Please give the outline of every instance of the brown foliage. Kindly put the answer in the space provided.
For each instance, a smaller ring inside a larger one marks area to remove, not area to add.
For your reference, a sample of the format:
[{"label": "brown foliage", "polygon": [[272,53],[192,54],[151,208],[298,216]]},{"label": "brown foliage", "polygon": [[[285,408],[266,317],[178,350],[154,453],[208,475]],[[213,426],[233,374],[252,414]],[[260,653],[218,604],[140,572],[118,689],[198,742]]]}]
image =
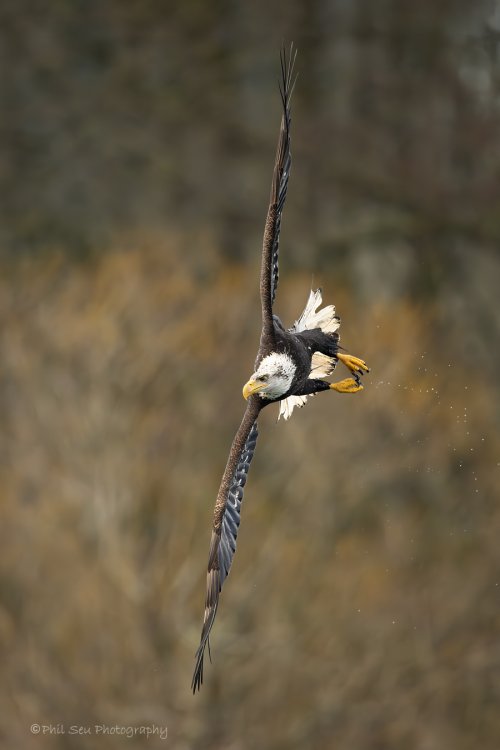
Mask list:
[{"label": "brown foliage", "polygon": [[[495,750],[499,747],[499,448],[498,381],[500,194],[500,15],[491,2],[289,0],[247,3],[66,2],[1,4],[0,240],[0,642],[1,646],[0,745],[10,748],[123,748],[124,744],[164,747],[160,739],[30,734],[29,725],[168,725],[170,746],[180,750],[224,750],[297,748]],[[318,396],[284,425],[266,409],[246,492],[238,551],[212,637],[214,658],[202,694],[193,699],[189,686],[200,629],[212,508],[227,452],[243,407],[240,387],[252,370],[259,332],[258,269],[260,240],[279,121],[278,50],[287,38],[299,48],[292,131],[293,171],[284,219],[278,311],[287,324],[299,315],[312,282],[342,314],[342,343],[373,366],[363,394]]]},{"label": "brown foliage", "polygon": [[[189,686],[201,620],[212,506],[232,435],[243,408],[239,388],[252,367],[259,326],[256,268],[222,263],[206,237],[136,238],[134,250],[113,250],[86,264],[75,264],[59,255],[4,264],[1,273],[1,517],[0,626],[4,688],[0,698],[2,731],[8,747],[122,747],[125,739],[30,736],[29,724],[167,724],[170,746],[178,748],[350,747],[493,748],[498,731],[498,541],[499,507],[495,502],[500,444],[492,381],[470,377],[458,325],[442,336],[440,307],[398,300],[361,307],[328,276],[322,278],[325,301],[335,301],[343,320],[342,343],[373,366],[364,392],[356,396],[320,395],[288,423],[275,424],[275,412],[263,413],[259,442],[246,491],[238,553],[224,592],[213,638],[214,665],[208,667],[203,693],[193,699]],[[299,313],[309,291],[308,275],[284,274],[278,300],[286,323]]]}]

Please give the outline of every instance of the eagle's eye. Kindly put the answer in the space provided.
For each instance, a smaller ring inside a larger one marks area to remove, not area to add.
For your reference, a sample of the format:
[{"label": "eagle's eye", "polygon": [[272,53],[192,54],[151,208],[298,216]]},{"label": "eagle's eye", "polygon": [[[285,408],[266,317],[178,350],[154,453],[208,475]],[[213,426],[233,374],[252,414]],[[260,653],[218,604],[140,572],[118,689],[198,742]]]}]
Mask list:
[{"label": "eagle's eye", "polygon": [[259,377],[259,379],[263,382],[267,382],[269,378],[269,376],[268,374],[264,374]]}]

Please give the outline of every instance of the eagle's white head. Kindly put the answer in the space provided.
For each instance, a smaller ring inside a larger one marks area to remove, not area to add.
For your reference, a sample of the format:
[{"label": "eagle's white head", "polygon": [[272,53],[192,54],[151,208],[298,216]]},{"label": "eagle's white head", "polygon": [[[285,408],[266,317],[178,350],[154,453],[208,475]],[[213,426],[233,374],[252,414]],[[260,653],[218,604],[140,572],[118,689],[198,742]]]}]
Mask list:
[{"label": "eagle's white head", "polygon": [[246,400],[251,394],[258,394],[261,398],[268,399],[277,399],[284,395],[289,389],[292,383],[296,370],[296,366],[289,354],[274,352],[262,359],[256,371],[245,385],[243,389],[243,395]]}]

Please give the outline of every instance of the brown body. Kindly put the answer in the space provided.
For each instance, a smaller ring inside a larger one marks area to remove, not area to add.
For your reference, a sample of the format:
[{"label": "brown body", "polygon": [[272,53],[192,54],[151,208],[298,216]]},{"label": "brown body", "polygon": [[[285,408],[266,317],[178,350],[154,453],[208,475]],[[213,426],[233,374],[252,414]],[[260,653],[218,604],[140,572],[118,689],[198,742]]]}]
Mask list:
[{"label": "brown body", "polygon": [[[325,320],[329,325],[307,328],[306,309],[301,317],[303,325],[298,322],[291,329],[285,330],[278,318],[272,315],[278,280],[279,237],[282,211],[285,201],[291,163],[290,144],[290,99],[293,88],[292,74],[295,55],[292,47],[288,59],[283,51],[281,55],[282,80],[280,90],[283,106],[283,111],[263,241],[260,287],[262,315],[262,330],[256,362],[257,371],[243,389],[247,405],[242,421],[233,441],[215,504],[208,565],[204,620],[192,682],[193,693],[200,688],[203,680],[204,655],[216,614],[223,584],[229,572],[236,547],[244,485],[257,440],[257,418],[262,408],[273,402],[299,400],[302,406],[308,395],[330,389],[346,392],[355,392],[361,389],[359,374],[367,368],[363,361],[339,353],[337,328],[340,322],[332,305],[316,314],[314,305],[308,312],[309,320]],[[317,370],[324,376],[331,373],[339,360],[344,362],[355,376],[335,385],[315,376],[314,357],[322,357]],[[276,365],[276,375],[286,381],[286,386],[275,393],[268,382],[268,374],[259,372],[267,360]],[[322,301],[319,292],[311,293],[310,302]]]}]

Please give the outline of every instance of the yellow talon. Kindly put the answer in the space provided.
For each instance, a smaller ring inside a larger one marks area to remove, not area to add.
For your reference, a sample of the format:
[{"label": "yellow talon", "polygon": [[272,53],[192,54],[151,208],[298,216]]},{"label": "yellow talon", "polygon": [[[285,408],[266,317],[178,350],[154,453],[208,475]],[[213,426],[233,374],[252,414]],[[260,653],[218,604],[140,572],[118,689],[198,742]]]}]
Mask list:
[{"label": "yellow talon", "polygon": [[341,393],[355,393],[363,389],[363,386],[353,378],[347,378],[335,383],[330,384],[329,388]]},{"label": "yellow talon", "polygon": [[337,353],[336,357],[340,361],[352,372],[355,373],[370,372],[369,368],[363,360],[359,358],[349,354],[345,354]]}]

